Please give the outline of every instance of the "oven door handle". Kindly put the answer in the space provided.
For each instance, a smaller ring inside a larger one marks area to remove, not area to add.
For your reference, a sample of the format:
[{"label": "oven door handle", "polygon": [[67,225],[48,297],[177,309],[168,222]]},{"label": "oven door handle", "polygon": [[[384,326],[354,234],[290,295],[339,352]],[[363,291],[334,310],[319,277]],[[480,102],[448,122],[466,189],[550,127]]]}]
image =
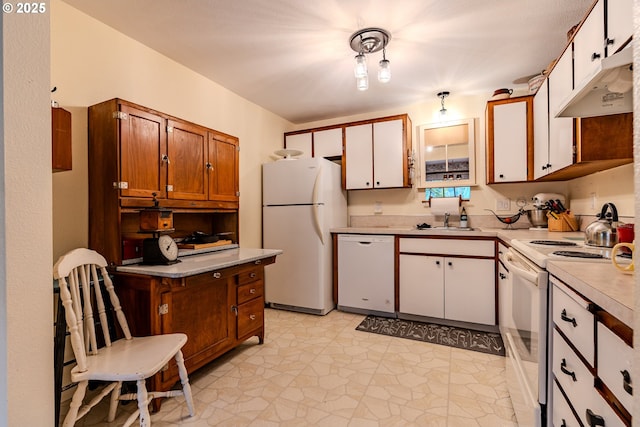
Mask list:
[{"label": "oven door handle", "polygon": [[513,255],[511,251],[507,251],[505,255],[505,263],[509,271],[514,273],[523,277],[529,281],[535,283],[538,281],[538,277],[536,273],[526,270],[519,266],[519,264]]}]

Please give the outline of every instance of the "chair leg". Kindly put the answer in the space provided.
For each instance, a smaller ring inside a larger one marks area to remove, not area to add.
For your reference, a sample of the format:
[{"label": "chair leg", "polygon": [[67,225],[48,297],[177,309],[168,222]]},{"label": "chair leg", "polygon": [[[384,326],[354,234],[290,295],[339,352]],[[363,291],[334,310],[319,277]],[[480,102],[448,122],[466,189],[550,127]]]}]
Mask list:
[{"label": "chair leg", "polygon": [[146,379],[142,379],[137,381],[137,397],[139,413],[139,417],[140,427],[147,427],[151,425],[150,415],[148,405],[148,395],[146,387]]},{"label": "chair leg", "polygon": [[181,350],[178,350],[175,356],[176,363],[181,381],[183,393],[186,401],[190,416],[195,416],[195,411],[191,389],[186,368],[184,364],[184,359]]},{"label": "chair leg", "polygon": [[66,415],[63,423],[63,427],[73,427],[77,419],[78,412],[83,402],[86,391],[88,385],[88,381],[82,381],[77,384],[77,388],[73,395],[67,415]]},{"label": "chair leg", "polygon": [[119,402],[119,398],[121,393],[122,386],[122,382],[120,381],[111,393],[110,400],[110,404],[108,416],[107,421],[109,422],[113,422],[115,418]]}]

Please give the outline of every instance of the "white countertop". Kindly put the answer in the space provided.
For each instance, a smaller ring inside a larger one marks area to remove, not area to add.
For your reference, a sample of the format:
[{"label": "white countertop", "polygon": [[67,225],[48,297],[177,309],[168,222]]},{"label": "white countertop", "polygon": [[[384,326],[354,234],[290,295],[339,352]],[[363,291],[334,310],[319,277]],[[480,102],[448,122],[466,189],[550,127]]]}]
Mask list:
[{"label": "white countertop", "polygon": [[180,257],[181,262],[170,265],[143,265],[139,264],[116,267],[116,271],[126,273],[140,274],[172,278],[179,278],[216,270],[256,261],[262,259],[277,255],[282,254],[283,250],[277,249],[236,248],[225,250]]}]

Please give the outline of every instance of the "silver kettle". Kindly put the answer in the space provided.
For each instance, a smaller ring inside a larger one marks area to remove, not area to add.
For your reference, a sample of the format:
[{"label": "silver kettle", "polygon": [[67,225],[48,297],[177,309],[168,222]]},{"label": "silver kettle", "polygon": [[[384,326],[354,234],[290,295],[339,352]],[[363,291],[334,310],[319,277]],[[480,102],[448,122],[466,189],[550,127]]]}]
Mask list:
[{"label": "silver kettle", "polygon": [[585,242],[587,245],[603,247],[613,247],[617,242],[617,235],[618,215],[616,207],[613,203],[606,203],[603,206],[597,220],[588,225],[585,229]]}]

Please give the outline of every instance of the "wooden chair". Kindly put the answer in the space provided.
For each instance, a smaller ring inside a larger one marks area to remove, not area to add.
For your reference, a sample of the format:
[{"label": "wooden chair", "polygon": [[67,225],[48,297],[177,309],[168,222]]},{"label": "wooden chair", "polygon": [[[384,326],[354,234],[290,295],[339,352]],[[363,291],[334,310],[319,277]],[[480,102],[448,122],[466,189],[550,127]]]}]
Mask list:
[{"label": "wooden chair", "polygon": [[[139,415],[140,426],[151,426],[148,404],[153,398],[184,395],[190,416],[195,414],[192,395],[181,349],[187,341],[187,335],[180,333],[142,337],[132,337],[118,298],[106,269],[107,263],[104,257],[92,250],[81,248],[71,251],[59,258],[54,267],[53,277],[59,281],[61,298],[65,309],[66,320],[77,365],[71,370],[71,380],[78,383],[63,425],[69,427],[85,415],[107,395],[111,393],[108,422],[115,420],[119,400],[137,400],[138,408],[126,421],[124,426],[130,426]],[[176,361],[183,390],[173,390],[165,392],[147,392],[145,380],[160,371],[173,357]],[[122,330],[124,338],[112,342],[108,329],[107,314],[98,271],[102,278],[118,323]],[[108,383],[85,405],[84,398],[89,381],[102,381]],[[137,393],[121,394],[122,381],[136,381]],[[105,344],[98,349],[94,313],[97,314]]]}]

